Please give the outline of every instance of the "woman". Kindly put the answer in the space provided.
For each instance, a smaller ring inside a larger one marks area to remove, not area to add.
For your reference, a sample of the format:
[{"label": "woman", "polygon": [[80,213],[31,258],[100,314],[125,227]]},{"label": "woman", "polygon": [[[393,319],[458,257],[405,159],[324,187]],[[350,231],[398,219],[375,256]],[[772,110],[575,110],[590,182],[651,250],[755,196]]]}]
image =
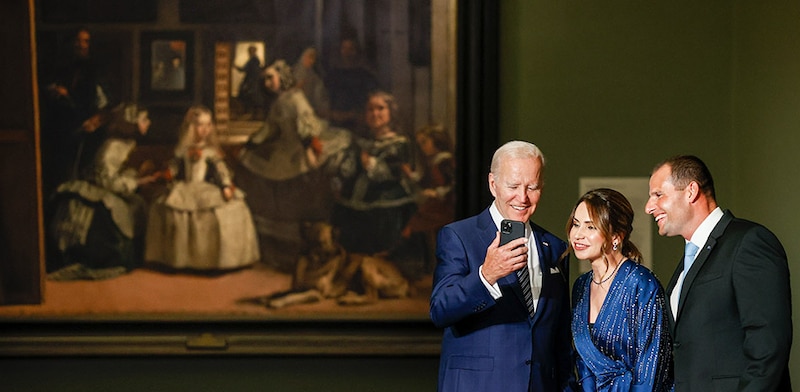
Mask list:
[{"label": "woman", "polygon": [[338,197],[333,214],[333,222],[340,230],[340,240],[343,246],[351,252],[367,254],[384,253],[393,250],[400,240],[402,231],[415,209],[415,201],[411,191],[411,185],[403,170],[412,160],[412,146],[408,138],[399,131],[395,119],[397,107],[393,96],[385,92],[379,91],[370,94],[366,105],[365,120],[371,135],[370,140],[356,139],[352,152],[339,167],[339,184],[336,190]]},{"label": "woman", "polygon": [[293,68],[293,75],[298,88],[300,88],[318,116],[322,118],[328,118],[330,104],[329,103],[328,92],[326,88],[318,66],[317,57],[317,52],[315,48],[309,47],[304,50]]},{"label": "woman", "polygon": [[[262,253],[270,257],[265,262],[283,271],[293,271],[295,260],[304,243],[301,234],[301,223],[307,221],[327,220],[333,200],[327,177],[320,167],[327,158],[323,152],[321,138],[325,138],[326,123],[318,118],[302,91],[295,86],[292,70],[284,60],[277,60],[266,69],[264,75],[265,87],[276,96],[262,127],[252,135],[239,153],[239,165],[236,169],[239,186],[248,194],[248,202],[255,218]],[[326,144],[325,151],[332,151],[331,145]]]},{"label": "woman", "polygon": [[669,371],[672,359],[663,288],[652,272],[640,264],[642,255],[630,239],[634,214],[629,201],[616,190],[602,188],[587,192],[578,201],[570,217],[567,228],[570,247],[578,259],[590,261],[592,270],[580,276],[573,286],[573,310],[572,331],[577,353],[576,363],[579,383],[584,391],[669,391],[673,387]]},{"label": "woman", "polygon": [[259,259],[259,251],[251,214],[243,199],[245,195],[235,187],[217,140],[216,130],[210,109],[201,105],[194,105],[187,111],[181,129],[181,136],[172,161],[163,176],[172,183],[168,194],[157,199],[150,211],[146,241],[146,260],[161,263],[173,268],[204,271],[227,270],[249,266]]},{"label": "woman", "polygon": [[92,280],[112,278],[141,266],[144,240],[145,202],[138,194],[139,186],[155,181],[155,177],[128,167],[128,158],[137,145],[133,137],[146,134],[151,124],[146,110],[130,106],[130,113],[122,115],[123,110],[129,106],[120,105],[120,109],[115,111],[115,118],[109,127],[115,136],[106,140],[100,148],[95,159],[92,178],[68,181],[60,185],[52,200],[55,212],[53,218],[48,221],[48,241],[50,246],[47,260],[48,278],[58,280],[88,279]]}]

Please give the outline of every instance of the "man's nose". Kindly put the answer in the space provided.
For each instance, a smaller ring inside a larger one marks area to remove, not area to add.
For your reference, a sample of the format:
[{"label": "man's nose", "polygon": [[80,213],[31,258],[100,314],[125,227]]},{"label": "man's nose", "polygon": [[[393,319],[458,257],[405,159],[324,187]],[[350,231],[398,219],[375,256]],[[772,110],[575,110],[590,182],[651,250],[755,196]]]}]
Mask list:
[{"label": "man's nose", "polygon": [[655,211],[655,207],[651,200],[648,200],[648,201],[645,206],[645,210],[646,214],[651,214]]}]

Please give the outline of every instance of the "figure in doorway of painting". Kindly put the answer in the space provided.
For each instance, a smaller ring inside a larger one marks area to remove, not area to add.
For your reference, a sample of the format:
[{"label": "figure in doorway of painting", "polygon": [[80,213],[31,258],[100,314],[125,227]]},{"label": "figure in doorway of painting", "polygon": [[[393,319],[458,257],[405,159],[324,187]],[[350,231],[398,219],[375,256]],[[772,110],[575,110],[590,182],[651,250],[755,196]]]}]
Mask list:
[{"label": "figure in doorway of painting", "polygon": [[112,114],[113,119],[108,128],[116,133],[104,142],[96,156],[92,178],[64,182],[58,188],[53,198],[54,216],[48,223],[48,238],[50,249],[54,249],[47,257],[48,278],[52,280],[105,279],[123,274],[142,264],[143,243],[146,212],[144,199],[137,194],[139,186],[153,182],[157,177],[146,173],[144,167],[137,171],[126,166],[127,160],[136,145],[135,138],[145,135],[151,124],[146,111],[133,105],[120,105]]},{"label": "figure in doorway of painting", "polygon": [[50,197],[58,185],[68,180],[76,180],[85,175],[91,176],[91,167],[100,147],[106,139],[105,126],[108,121],[108,113],[113,106],[109,97],[108,88],[94,59],[91,54],[91,32],[85,27],[80,27],[73,33],[71,45],[71,54],[58,57],[52,67],[43,66],[42,80],[44,80],[42,130],[43,195]]},{"label": "figure in doorway of painting", "polygon": [[317,59],[317,49],[310,47],[303,51],[299,59],[293,68],[293,75],[295,79],[297,87],[301,89],[317,115],[322,118],[328,118],[330,110],[330,103],[327,89],[322,78]]},{"label": "figure in doorway of painting", "polygon": [[255,118],[260,120],[263,116],[262,110],[263,110],[265,103],[263,80],[263,74],[264,69],[258,56],[256,46],[250,45],[248,48],[248,60],[244,66],[236,66],[233,68],[245,74],[239,86],[238,99],[242,106],[242,118],[245,119]]},{"label": "figure in doorway of painting", "polygon": [[446,128],[439,124],[432,124],[420,128],[415,135],[415,139],[422,156],[422,165],[415,170],[409,165],[402,166],[405,174],[415,185],[415,193],[418,205],[417,211],[411,218],[403,230],[402,234],[407,243],[412,244],[422,243],[420,247],[414,247],[423,249],[421,260],[424,272],[431,272],[435,264],[435,254],[436,236],[439,229],[454,220],[454,211],[455,199],[453,189],[455,178],[455,163],[451,138]]},{"label": "figure in doorway of painting", "polygon": [[[367,101],[367,97],[370,92],[377,90],[379,86],[376,78],[371,68],[363,57],[356,39],[348,35],[340,40],[339,55],[332,63],[325,80],[329,92],[330,102],[330,113],[329,117],[332,125],[352,130],[359,130],[363,121],[363,110]],[[361,135],[366,138],[370,135]]]},{"label": "figure in doorway of painting", "polygon": [[340,231],[340,242],[350,253],[391,255],[401,240],[401,233],[416,207],[409,180],[402,169],[412,161],[412,144],[398,127],[398,108],[393,95],[380,90],[369,95],[365,109],[365,120],[371,136],[368,140],[355,137],[348,155],[338,167],[338,175],[334,186],[337,199],[333,209],[332,222]]},{"label": "figure in doorway of painting", "polygon": [[218,141],[211,110],[202,105],[195,105],[188,109],[181,127],[181,133],[174,157],[161,175],[170,182],[168,193],[156,199],[150,209],[145,244],[145,261],[158,263],[173,269],[183,269],[193,271],[224,271],[250,266],[259,259],[259,249],[250,211],[244,200],[244,193],[236,188]]}]

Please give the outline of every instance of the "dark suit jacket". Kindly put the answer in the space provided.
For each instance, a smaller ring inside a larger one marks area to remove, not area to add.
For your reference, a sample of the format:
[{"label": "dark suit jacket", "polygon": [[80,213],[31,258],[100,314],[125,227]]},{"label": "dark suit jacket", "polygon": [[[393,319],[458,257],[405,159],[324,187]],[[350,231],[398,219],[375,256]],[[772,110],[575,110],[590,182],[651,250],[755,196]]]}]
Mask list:
[{"label": "dark suit jacket", "polygon": [[[736,218],[727,210],[699,252],[682,285],[676,321],[670,312],[670,328],[673,336],[675,391],[751,391],[755,392],[776,391],[791,391],[788,364],[792,335],[790,282],[786,254],[779,240],[767,228],[752,222]],[[668,302],[683,267],[681,260],[667,287]]]},{"label": "dark suit jacket", "polygon": [[437,243],[437,265],[434,276],[430,315],[435,325],[444,329],[438,384],[439,391],[557,391],[567,384],[572,374],[570,320],[570,307],[567,278],[567,262],[557,262],[567,246],[563,241],[531,222],[543,275],[542,288],[535,317],[529,317],[516,274],[513,273],[497,281],[503,296],[495,301],[479,278],[479,269],[485,258],[486,250],[495,237],[497,229],[487,208],[479,215],[447,225],[440,230]]}]

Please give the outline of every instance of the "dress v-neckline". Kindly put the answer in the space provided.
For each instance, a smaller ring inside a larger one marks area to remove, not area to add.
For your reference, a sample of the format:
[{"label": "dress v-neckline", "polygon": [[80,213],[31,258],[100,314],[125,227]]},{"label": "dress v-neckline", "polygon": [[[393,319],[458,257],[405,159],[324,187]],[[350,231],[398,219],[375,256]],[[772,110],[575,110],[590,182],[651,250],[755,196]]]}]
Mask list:
[{"label": "dress v-neckline", "polygon": [[585,298],[587,298],[587,324],[596,325],[607,307],[607,302],[606,300],[616,288],[617,279],[622,269],[629,260],[626,258],[620,262],[614,277],[610,280],[608,290],[607,290],[597,314],[594,320],[591,319],[591,297],[593,280],[590,274],[587,280]]}]

